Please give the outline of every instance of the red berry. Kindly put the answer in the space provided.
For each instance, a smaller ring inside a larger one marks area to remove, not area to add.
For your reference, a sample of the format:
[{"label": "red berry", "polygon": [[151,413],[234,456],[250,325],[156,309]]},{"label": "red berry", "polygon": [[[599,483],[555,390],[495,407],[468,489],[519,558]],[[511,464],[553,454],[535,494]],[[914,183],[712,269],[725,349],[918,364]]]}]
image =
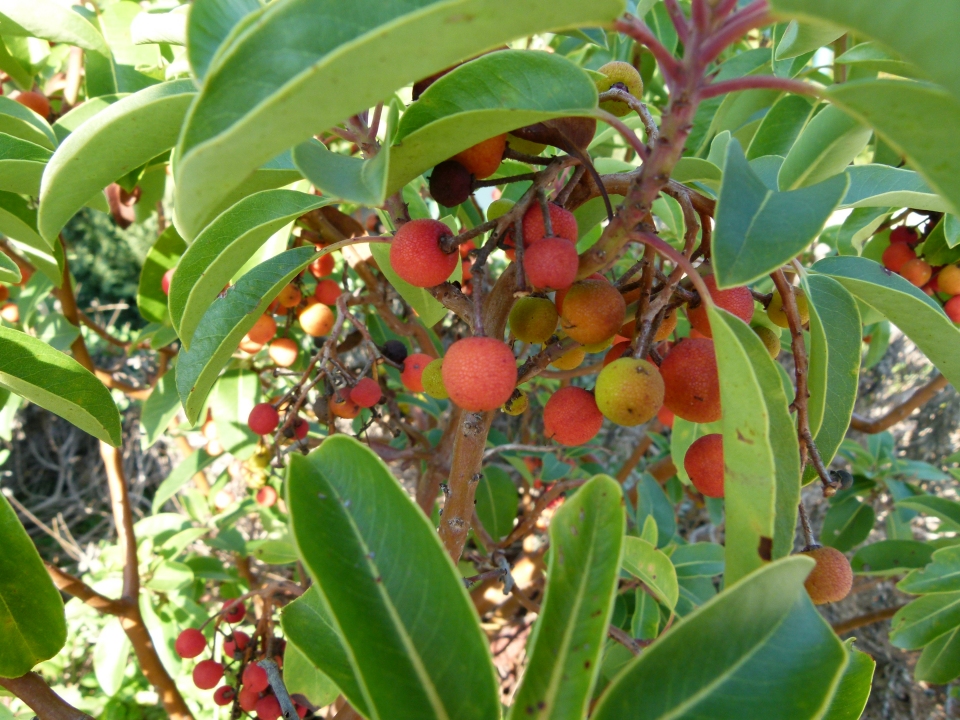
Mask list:
[{"label": "red berry", "polygon": [[272,507],[277,502],[278,496],[276,489],[269,485],[266,485],[259,489],[256,494],[256,502],[263,507]]},{"label": "red berry", "polygon": [[336,305],[337,300],[343,291],[340,285],[333,280],[327,279],[318,281],[314,294],[315,298],[320,302],[326,305],[331,306]]},{"label": "red berry", "polygon": [[674,413],[664,405],[657,414],[657,418],[660,423],[665,426],[672,429],[675,417]]},{"label": "red berry", "polygon": [[886,248],[882,255],[882,262],[885,267],[894,272],[900,272],[901,268],[908,262],[916,258],[916,254],[910,245],[906,243],[893,243]]},{"label": "red berry", "polygon": [[906,243],[912,245],[919,243],[920,239],[915,229],[902,225],[891,230],[890,237],[890,243]]},{"label": "red berry", "polygon": [[259,720],[277,720],[281,717],[282,713],[279,702],[274,695],[269,695],[258,700],[255,707],[256,714]]},{"label": "red berry", "polygon": [[710,497],[719,498],[724,496],[724,463],[722,435],[718,433],[701,436],[689,446],[684,458],[684,468],[696,489],[704,495]]},{"label": "red berry", "polygon": [[899,272],[906,279],[917,287],[922,287],[930,280],[932,273],[932,268],[927,262],[919,258],[915,258],[904,263]]},{"label": "red berry", "polygon": [[230,604],[236,601],[229,601],[224,605],[223,617],[225,621],[231,624],[235,624],[240,622],[244,619],[246,612],[244,604],[240,603]]},{"label": "red berry", "polygon": [[[551,202],[548,206],[553,236],[563,238],[573,243],[578,241],[578,227],[576,219],[573,213]],[[546,236],[542,210],[539,203],[533,203],[525,213],[522,222],[524,249]],[[513,246],[513,241],[511,236],[509,244]]]},{"label": "red berry", "polygon": [[245,633],[236,629],[230,638],[224,641],[223,646],[224,654],[229,658],[237,658],[239,653],[243,652],[249,643],[250,637]]},{"label": "red berry", "polygon": [[238,695],[238,700],[240,708],[245,712],[250,713],[254,711],[259,698],[259,691],[257,691],[247,687],[240,688]]},{"label": "red berry", "polygon": [[499,408],[510,398],[517,383],[517,371],[516,360],[510,347],[499,339],[487,337],[467,337],[452,344],[444,357],[441,371],[443,384],[453,402],[463,409],[472,412],[492,410]]},{"label": "red berry", "polygon": [[161,280],[161,289],[165,295],[169,295],[170,286],[175,269],[171,268],[165,272]]},{"label": "red berry", "polygon": [[305,717],[309,711],[308,708],[295,703],[294,706],[298,715],[301,719]]},{"label": "red berry", "polygon": [[302,418],[298,417],[294,419],[292,426],[295,438],[299,440],[306,438],[309,433],[309,423]]},{"label": "red berry", "polygon": [[955,323],[960,323],[960,294],[951,298],[944,304],[944,310],[948,317]]},{"label": "red berry", "polygon": [[405,388],[413,392],[423,392],[422,377],[423,369],[435,358],[422,353],[415,353],[407,356],[403,363],[403,370],[401,373],[401,380]]},{"label": "red berry", "polygon": [[193,628],[187,628],[180,633],[175,643],[175,650],[180,657],[186,659],[194,658],[203,653],[207,646],[207,641],[200,630]]},{"label": "red berry", "polygon": [[579,263],[576,247],[572,242],[558,237],[548,237],[537,241],[524,251],[523,265],[527,280],[537,289],[563,290],[569,288],[576,279]]},{"label": "red berry", "polygon": [[353,387],[350,392],[350,399],[360,407],[369,408],[377,404],[382,399],[382,392],[379,384],[371,378],[366,377],[359,380],[356,386]]},{"label": "red berry", "polygon": [[11,96],[11,98],[45,118],[49,117],[51,110],[51,106],[49,101],[46,96],[40,93],[31,91],[23,91]]},{"label": "red berry", "polygon": [[700,338],[687,338],[673,347],[660,365],[660,372],[664,382],[664,404],[676,415],[691,422],[704,423],[713,422],[721,418],[719,379],[713,340]]},{"label": "red berry", "polygon": [[194,667],[192,675],[194,684],[197,688],[205,690],[212,689],[217,686],[223,677],[224,669],[222,664],[213,660],[203,660]]},{"label": "red berry", "polygon": [[568,385],[554,393],[547,402],[543,411],[544,433],[547,438],[551,438],[564,445],[581,445],[591,440],[601,429],[603,422],[603,416],[598,408],[594,395],[583,388]]},{"label": "red berry", "polygon": [[433,219],[418,219],[405,223],[396,233],[390,247],[390,263],[394,271],[405,281],[417,287],[432,287],[446,281],[453,272],[460,258],[459,252],[445,253],[440,246],[441,239],[452,235],[450,228],[443,223]]},{"label": "red berry", "polygon": [[328,253],[313,261],[308,268],[310,273],[316,278],[319,279],[331,274],[334,270],[335,266],[335,262],[332,253]]},{"label": "red berry", "polygon": [[263,691],[268,687],[269,683],[267,673],[263,668],[256,664],[251,663],[245,667],[242,676],[242,686],[258,693]]},{"label": "red berry", "polygon": [[602,362],[603,367],[605,367],[614,361],[623,357],[630,347],[631,343],[629,340],[626,340],[615,343],[606,354]]},{"label": "red berry", "polygon": [[[754,315],[754,299],[748,287],[740,286],[718,291],[715,276],[711,274],[704,277],[704,281],[716,306],[733,314],[748,324]],[[707,337],[712,337],[706,303],[702,302],[695,308],[687,309],[687,315],[692,327]]]},{"label": "red berry", "polygon": [[248,425],[253,432],[259,435],[269,435],[276,431],[280,418],[277,409],[268,403],[258,403],[251,411],[248,417]]},{"label": "red berry", "polygon": [[228,685],[218,687],[214,694],[213,699],[216,705],[221,706],[225,706],[231,703],[236,696],[236,692],[234,688]]}]

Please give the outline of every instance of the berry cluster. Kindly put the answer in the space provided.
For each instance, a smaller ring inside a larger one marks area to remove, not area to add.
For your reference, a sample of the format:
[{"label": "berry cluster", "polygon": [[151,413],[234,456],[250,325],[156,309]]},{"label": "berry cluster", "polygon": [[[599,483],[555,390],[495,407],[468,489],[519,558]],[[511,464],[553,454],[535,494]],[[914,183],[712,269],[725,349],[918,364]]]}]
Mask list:
[{"label": "berry cluster", "polygon": [[892,228],[889,238],[890,243],[882,255],[882,262],[887,269],[900,275],[932,297],[942,302],[945,312],[954,323],[960,323],[960,266],[953,264],[933,267],[924,257],[922,245],[918,255],[918,247],[923,239],[914,228],[903,225]]}]

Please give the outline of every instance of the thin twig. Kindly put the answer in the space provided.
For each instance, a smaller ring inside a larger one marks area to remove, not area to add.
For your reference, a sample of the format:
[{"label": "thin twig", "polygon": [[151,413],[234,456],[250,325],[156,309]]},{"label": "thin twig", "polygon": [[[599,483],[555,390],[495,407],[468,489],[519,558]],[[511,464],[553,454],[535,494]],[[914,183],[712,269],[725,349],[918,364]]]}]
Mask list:
[{"label": "thin twig", "polygon": [[871,434],[880,433],[907,418],[917,409],[933,399],[933,398],[950,383],[945,377],[937,373],[934,378],[916,390],[906,399],[879,417],[870,419],[854,414],[851,420],[851,428],[860,432]]},{"label": "thin twig", "polygon": [[281,707],[282,715],[285,720],[298,720],[298,714],[283,680],[282,676],[276,663],[271,659],[265,659],[258,662],[257,664],[266,671],[270,686]]}]

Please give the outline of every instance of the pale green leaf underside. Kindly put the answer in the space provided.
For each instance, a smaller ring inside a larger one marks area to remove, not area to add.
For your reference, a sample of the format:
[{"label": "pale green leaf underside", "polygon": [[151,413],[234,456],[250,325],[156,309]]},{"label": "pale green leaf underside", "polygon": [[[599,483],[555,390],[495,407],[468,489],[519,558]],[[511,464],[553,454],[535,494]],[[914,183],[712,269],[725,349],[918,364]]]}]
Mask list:
[{"label": "pale green leaf underside", "polygon": [[7,35],[35,37],[58,43],[65,43],[107,55],[110,51],[103,37],[90,22],[78,13],[52,0],[0,0],[0,34]]},{"label": "pale green leaf underside", "polygon": [[623,566],[626,571],[639,579],[657,596],[657,600],[664,604],[671,611],[675,608],[679,593],[676,570],[668,557],[653,544],[640,538],[626,537],[623,558]]}]

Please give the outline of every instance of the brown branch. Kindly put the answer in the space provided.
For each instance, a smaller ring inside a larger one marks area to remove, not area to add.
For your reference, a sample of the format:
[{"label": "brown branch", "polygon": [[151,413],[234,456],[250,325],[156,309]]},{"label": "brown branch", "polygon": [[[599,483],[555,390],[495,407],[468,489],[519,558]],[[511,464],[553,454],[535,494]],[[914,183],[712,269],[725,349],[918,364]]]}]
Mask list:
[{"label": "brown branch", "polygon": [[837,635],[843,635],[855,629],[891,618],[905,605],[899,605],[889,608],[885,608],[858,616],[832,625],[832,628]]},{"label": "brown branch", "polygon": [[643,437],[639,440],[632,453],[618,472],[616,478],[621,484],[629,477],[633,470],[652,445],[653,439],[649,434],[645,433]]},{"label": "brown branch", "polygon": [[917,409],[931,400],[943,389],[949,384],[947,379],[938,373],[933,379],[913,392],[909,397],[878,418],[870,419],[854,414],[851,420],[851,429],[870,434],[880,433],[907,418]]},{"label": "brown branch", "polygon": [[534,506],[518,523],[508,537],[499,544],[499,548],[506,548],[527,535],[533,528],[537,520],[546,508],[564,492],[582,485],[587,481],[584,480],[570,480],[556,483],[538,499]]},{"label": "brown branch", "polygon": [[646,467],[646,471],[659,482],[662,483],[677,474],[677,469],[673,461],[671,456],[668,455]]},{"label": "brown branch", "polygon": [[50,577],[58,589],[80,600],[91,607],[102,613],[117,616],[121,615],[126,607],[122,601],[112,600],[102,595],[89,586],[80,579],[63,571],[50,563],[45,562],[45,566]]},{"label": "brown branch", "polygon": [[32,709],[40,720],[93,720],[92,717],[70,705],[52,690],[39,674],[32,672],[17,678],[0,678],[0,685],[19,698]]},{"label": "brown branch", "polygon": [[576,368],[569,370],[541,370],[538,375],[545,378],[560,379],[570,379],[599,373],[603,368],[602,361],[588,365],[582,365]]},{"label": "brown branch", "polygon": [[128,348],[131,343],[125,342],[113,337],[107,330],[99,325],[83,312],[79,310],[78,314],[80,322],[86,326],[99,336],[111,344],[124,349]]}]

